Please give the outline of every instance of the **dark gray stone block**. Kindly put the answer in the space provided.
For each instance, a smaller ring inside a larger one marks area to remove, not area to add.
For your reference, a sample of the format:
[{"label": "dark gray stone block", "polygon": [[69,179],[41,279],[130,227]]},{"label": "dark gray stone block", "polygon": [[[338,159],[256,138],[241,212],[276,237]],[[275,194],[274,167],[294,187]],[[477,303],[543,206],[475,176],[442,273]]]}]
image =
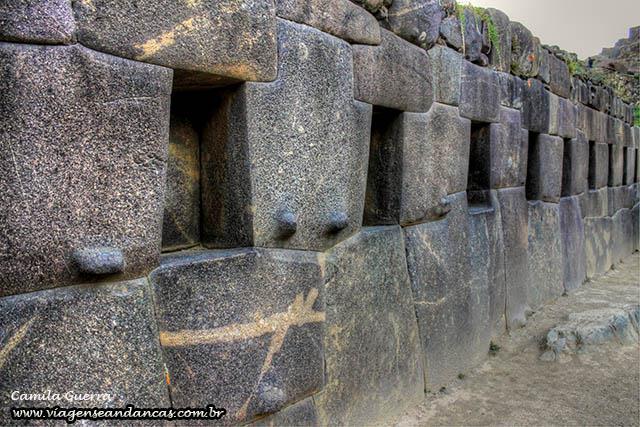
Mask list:
[{"label": "dark gray stone block", "polygon": [[488,315],[489,307],[488,289],[477,282],[471,280],[469,250],[469,229],[466,196],[464,192],[449,196],[452,210],[444,219],[404,228],[409,276],[411,282],[425,360],[427,389],[434,390],[448,383],[460,373],[467,371],[482,361],[488,352],[483,340],[490,329]]},{"label": "dark gray stone block", "polygon": [[501,97],[500,84],[497,73],[485,68],[472,64],[468,62],[464,62],[462,66],[460,106],[460,115],[469,119],[482,122],[498,122],[500,115],[500,101]]},{"label": "dark gray stone block", "polygon": [[388,9],[388,25],[393,32],[402,38],[422,48],[427,49],[434,45],[439,35],[440,24],[443,17],[443,10],[438,0],[395,0]]},{"label": "dark gray stone block", "polygon": [[564,140],[564,145],[562,171],[562,196],[578,195],[584,193],[588,188],[589,150],[589,143],[579,131],[577,138],[571,140],[567,139]]},{"label": "dark gray stone block", "polygon": [[609,170],[609,144],[590,142],[589,145],[589,161],[588,180],[590,189],[600,189],[607,186]]},{"label": "dark gray stone block", "polygon": [[623,185],[631,185],[635,180],[635,175],[636,149],[629,146],[622,150],[624,156],[623,167]]},{"label": "dark gray stone block", "polygon": [[538,76],[541,51],[540,41],[532,35],[532,33],[523,25],[517,22],[510,22],[511,42],[511,73],[523,77],[533,77]]},{"label": "dark gray stone block", "polygon": [[541,200],[549,202],[558,202],[561,194],[563,158],[563,141],[561,138],[543,134],[536,136],[533,140],[529,142],[527,163],[528,167],[527,183],[526,187],[527,197],[530,200]]},{"label": "dark gray stone block", "polygon": [[540,56],[539,57],[539,66],[537,78],[542,81],[546,85],[548,85],[550,81],[550,59],[552,55],[544,48],[539,49]]},{"label": "dark gray stone block", "polygon": [[125,268],[124,258],[121,250],[117,248],[101,247],[96,248],[85,248],[74,251],[73,258],[79,271],[84,274],[98,275],[115,274],[122,273]]},{"label": "dark gray stone block", "polygon": [[178,407],[203,407],[213,402],[229,411],[223,421],[230,424],[250,421],[258,416],[277,412],[289,404],[320,390],[323,384],[323,343],[325,308],[321,270],[316,253],[270,249],[244,249],[225,251],[185,252],[164,258],[160,267],[151,274],[150,279],[155,292],[156,313],[170,384],[172,403]]},{"label": "dark gray stone block", "polygon": [[364,225],[405,224],[414,223],[442,215],[442,199],[447,193],[462,191],[466,186],[469,151],[469,120],[459,118],[456,108],[434,103],[429,113],[400,113],[396,111],[385,110],[374,112],[373,119],[364,221]]},{"label": "dark gray stone block", "polygon": [[145,0],[133,2],[125,0],[73,1],[73,7],[77,22],[77,39],[85,46],[114,55],[177,69],[175,86],[193,88],[231,83],[239,81],[273,81],[276,77],[277,48],[276,41],[276,23],[274,2],[258,2],[250,0],[234,0],[177,2],[172,0]]},{"label": "dark gray stone block", "polygon": [[577,135],[576,130],[576,107],[569,99],[559,98],[558,136],[565,138],[575,138]]},{"label": "dark gray stone block", "polygon": [[353,46],[353,66],[355,99],[371,104],[411,112],[427,112],[433,102],[431,62],[424,50],[407,42],[387,30],[381,30],[382,40],[380,46],[371,46],[357,45]]},{"label": "dark gray stone block", "polygon": [[580,200],[578,196],[562,197],[560,203],[560,223],[562,246],[564,277],[564,288],[567,293],[581,286],[586,277],[586,266],[585,243],[584,225],[582,215],[580,208]]},{"label": "dark gray stone block", "polygon": [[203,135],[202,152],[202,179],[203,243],[209,247],[265,246],[315,250],[323,250],[357,232],[361,225],[365,198],[368,150],[371,125],[371,107],[353,100],[351,72],[351,48],[346,42],[309,27],[281,20],[279,24],[280,62],[278,80],[272,83],[246,83],[223,99],[222,105],[209,121]]},{"label": "dark gray stone block", "polygon": [[[106,408],[123,407],[129,404],[139,407],[169,407],[170,403],[153,314],[152,301],[146,280],[140,280],[102,285],[82,285],[0,298],[0,374],[2,378],[0,385],[0,424],[11,423],[8,408],[17,406]],[[14,390],[23,393],[57,393],[61,399],[56,401],[39,400],[17,401],[10,399]],[[68,399],[68,392],[75,394],[94,393],[102,395],[83,401]]]},{"label": "dark gray stone block", "polygon": [[562,295],[564,291],[563,280],[562,247],[560,229],[560,216],[558,203],[529,202],[528,213],[528,262],[529,272],[528,303],[531,308],[536,310],[552,300]]},{"label": "dark gray stone block", "polygon": [[70,0],[4,0],[0,5],[0,40],[15,42],[22,42],[46,44],[63,44],[72,43],[76,26]]},{"label": "dark gray stone block", "polygon": [[276,12],[278,16],[292,21],[311,26],[352,43],[377,45],[381,42],[380,28],[375,17],[363,8],[359,7],[348,0],[333,0],[329,6],[325,0],[308,0],[304,2],[296,0],[276,0]]},{"label": "dark gray stone block", "polygon": [[506,321],[508,329],[513,329],[523,326],[526,322],[526,316],[530,309],[528,302],[528,213],[528,204],[526,199],[524,186],[515,188],[497,190],[497,199],[499,204],[502,223],[504,251],[506,299]]},{"label": "dark gray stone block", "polygon": [[255,422],[249,425],[253,427],[277,427],[300,426],[311,427],[320,426],[316,409],[314,403],[314,397],[308,397],[272,415],[262,418]]},{"label": "dark gray stone block", "polygon": [[402,229],[398,226],[365,228],[357,235],[326,252],[325,265],[326,330],[324,344],[325,351],[326,385],[322,393],[314,397],[322,425],[369,425],[389,420],[401,414],[422,400],[424,384],[418,328],[406,266]]},{"label": "dark gray stone block", "polygon": [[598,190],[589,190],[583,193],[580,198],[581,210],[583,218],[592,217],[601,217],[609,215],[608,206],[608,188],[605,187]]},{"label": "dark gray stone block", "polygon": [[619,144],[608,144],[609,151],[608,160],[609,160],[608,175],[608,186],[610,187],[619,186],[623,184],[624,161],[624,147]]},{"label": "dark gray stone block", "polygon": [[[511,34],[509,17],[501,11],[493,8],[487,8],[486,11],[490,17],[498,35],[498,46],[492,45],[490,55],[489,54],[490,65],[497,70],[509,74],[511,69]],[[512,105],[510,106],[517,109]]]},{"label": "dark gray stone block", "polygon": [[611,238],[609,242],[612,255],[612,263],[615,265],[624,260],[634,251],[634,232],[633,217],[631,209],[624,208],[617,211],[612,217],[612,229]]},{"label": "dark gray stone block", "polygon": [[517,77],[507,73],[502,72],[498,72],[501,94],[501,105],[503,106],[520,110],[523,106],[524,81]]},{"label": "dark gray stone block", "polygon": [[491,166],[491,188],[503,188],[524,186],[526,179],[528,147],[528,138],[524,138],[521,126],[521,113],[513,109],[501,107],[500,112],[500,123],[491,125],[491,139],[490,148],[491,158],[490,162]]},{"label": "dark gray stone block", "polygon": [[611,217],[586,217],[584,220],[585,244],[586,266],[586,276],[590,279],[607,272],[612,267],[611,239],[611,235],[613,224]]},{"label": "dark gray stone block", "polygon": [[587,104],[589,99],[588,87],[579,77],[573,76],[571,78],[572,91],[571,92],[571,99],[576,102],[582,104]]},{"label": "dark gray stone block", "polygon": [[122,279],[143,275],[157,263],[160,250],[162,207],[167,151],[171,71],[160,67],[138,63],[95,52],[79,46],[43,46],[0,43],[0,147],[0,251],[3,255],[0,259],[0,296],[96,280],[80,272],[73,260],[74,251],[99,247],[117,248],[122,251],[126,268],[123,274],[108,279]]},{"label": "dark gray stone block", "polygon": [[524,82],[523,103],[522,113],[523,127],[530,131],[540,133],[548,133],[550,126],[550,96],[549,92],[545,90],[543,85],[540,81],[533,79],[529,79]]},{"label": "dark gray stone block", "polygon": [[169,147],[165,193],[162,235],[162,244],[163,250],[174,250],[193,246],[200,242],[200,137],[193,115],[188,104],[193,101],[191,97],[174,96],[172,100],[172,111],[170,124]]},{"label": "dark gray stone block", "polygon": [[[469,8],[463,8],[464,22],[463,21],[464,32],[464,36],[462,39],[464,46],[463,53],[466,60],[475,63],[479,63],[484,55],[483,48],[483,40],[482,29],[483,23],[479,20],[474,11]],[[485,56],[485,63],[480,65],[486,66],[488,62]]]},{"label": "dark gray stone block", "polygon": [[549,65],[550,77],[549,84],[552,92],[564,98],[570,98],[571,83],[569,69],[566,63],[553,55],[550,55],[549,60]]},{"label": "dark gray stone block", "polygon": [[461,54],[446,46],[436,45],[427,52],[431,65],[433,75],[432,80],[434,101],[444,104],[458,106],[460,99],[461,76],[462,70],[463,58]]}]

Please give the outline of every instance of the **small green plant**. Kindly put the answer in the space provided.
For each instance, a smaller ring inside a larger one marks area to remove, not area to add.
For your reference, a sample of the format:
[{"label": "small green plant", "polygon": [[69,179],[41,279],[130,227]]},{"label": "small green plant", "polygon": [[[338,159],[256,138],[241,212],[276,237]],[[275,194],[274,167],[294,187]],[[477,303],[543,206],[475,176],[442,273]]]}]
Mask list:
[{"label": "small green plant", "polygon": [[465,374],[461,373],[458,374],[458,379],[463,380],[465,379]]},{"label": "small green plant", "polygon": [[492,341],[490,343],[489,350],[489,354],[493,356],[498,355],[496,354],[500,351],[501,347]]},{"label": "small green plant", "polygon": [[479,25],[480,21],[486,25],[490,42],[497,55],[500,55],[500,43],[498,30],[488,12],[484,8],[467,4],[464,5],[456,4],[456,15],[460,24],[460,28],[462,37],[463,55],[465,52],[465,37],[466,19],[465,10],[471,11],[474,15],[476,28],[480,34],[484,30]]},{"label": "small green plant", "polygon": [[640,128],[640,104],[634,106],[634,126],[639,126]]}]

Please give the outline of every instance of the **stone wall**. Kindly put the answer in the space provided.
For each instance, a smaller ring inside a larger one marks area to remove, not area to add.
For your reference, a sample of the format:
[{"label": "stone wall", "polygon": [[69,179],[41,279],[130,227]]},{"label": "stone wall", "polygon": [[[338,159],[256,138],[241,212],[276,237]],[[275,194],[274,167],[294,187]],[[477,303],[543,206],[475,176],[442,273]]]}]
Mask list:
[{"label": "stone wall", "polygon": [[638,176],[640,128],[633,126],[633,110],[609,89],[571,76],[568,64],[543,47],[525,27],[495,9],[480,13],[443,0],[219,1],[7,0],[0,7],[0,376],[0,419],[8,423],[10,406],[54,406],[47,402],[14,402],[11,392],[109,393],[107,401],[57,402],[60,406],[223,407],[228,411],[223,424],[368,424],[395,416],[486,358],[491,339],[525,323],[531,312],[614,265],[638,248]]}]

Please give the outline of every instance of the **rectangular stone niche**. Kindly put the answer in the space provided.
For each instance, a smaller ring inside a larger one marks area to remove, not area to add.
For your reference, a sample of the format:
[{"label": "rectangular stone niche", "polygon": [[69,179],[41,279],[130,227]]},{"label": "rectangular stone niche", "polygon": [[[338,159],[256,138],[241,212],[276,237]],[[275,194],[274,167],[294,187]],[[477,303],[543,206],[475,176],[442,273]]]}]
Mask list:
[{"label": "rectangular stone niche", "polygon": [[490,186],[491,162],[490,139],[491,129],[489,123],[476,122],[472,122],[471,126],[470,143],[470,150],[469,165],[467,187],[467,196],[470,210],[490,206],[489,194]]}]

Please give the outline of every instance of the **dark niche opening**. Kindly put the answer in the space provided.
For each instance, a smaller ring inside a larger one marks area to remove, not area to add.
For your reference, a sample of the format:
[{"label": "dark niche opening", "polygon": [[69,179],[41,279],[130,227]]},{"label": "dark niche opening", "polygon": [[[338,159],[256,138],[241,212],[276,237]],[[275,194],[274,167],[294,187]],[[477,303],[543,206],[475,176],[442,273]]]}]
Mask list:
[{"label": "dark niche opening", "polygon": [[563,143],[563,155],[562,172],[561,193],[561,197],[571,196],[572,175],[573,171],[573,157],[574,153],[572,149],[572,145],[571,139],[564,138]]},{"label": "dark niche opening", "polygon": [[472,122],[471,126],[470,143],[470,150],[468,176],[467,187],[467,200],[470,209],[482,208],[486,208],[490,206],[490,173],[491,169],[490,152],[490,132],[491,128],[489,123],[477,122]]},{"label": "dark niche opening", "polygon": [[528,132],[528,147],[527,168],[527,172],[525,188],[526,196],[527,200],[537,200],[540,198],[539,191],[539,182],[540,178],[539,173],[540,169],[539,160],[539,150],[538,146],[539,142],[538,133],[534,132]]},{"label": "dark niche opening", "polygon": [[591,191],[596,189],[597,161],[596,145],[595,141],[589,141],[589,155],[588,178],[588,187]]}]

